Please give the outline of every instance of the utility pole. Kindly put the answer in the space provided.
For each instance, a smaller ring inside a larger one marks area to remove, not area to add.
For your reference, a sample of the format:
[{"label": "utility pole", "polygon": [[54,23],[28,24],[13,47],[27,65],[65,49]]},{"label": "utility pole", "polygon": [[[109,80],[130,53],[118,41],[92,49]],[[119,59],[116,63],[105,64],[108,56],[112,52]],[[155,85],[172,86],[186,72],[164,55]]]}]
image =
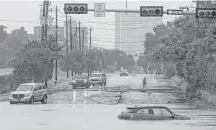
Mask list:
[{"label": "utility pole", "polygon": [[82,48],[81,41],[81,35],[80,34],[81,34],[80,30],[81,32],[80,27],[80,20],[79,22],[79,51],[81,51],[81,46]]},{"label": "utility pole", "polygon": [[90,51],[92,46],[91,39],[91,34],[92,28],[90,26]]},{"label": "utility pole", "polygon": [[[72,38],[73,37],[72,34],[72,28],[71,24],[72,26],[71,17],[70,15],[70,45],[71,53],[73,51],[73,47]],[[71,70],[71,76],[73,76],[73,70]]]},{"label": "utility pole", "polygon": [[[66,51],[68,54],[68,27],[67,14],[66,15]],[[67,68],[67,78],[69,78],[69,70]]]},{"label": "utility pole", "polygon": [[[42,28],[41,41],[41,45],[43,43],[44,39],[44,33],[45,27],[45,23],[42,22]],[[45,9],[46,3],[46,1],[44,0],[43,5],[43,11],[42,16],[42,20],[43,22],[45,17],[45,13],[46,11],[45,12],[46,7]]]},{"label": "utility pole", "polygon": [[73,37],[72,34],[72,28],[71,23],[72,25],[71,19],[71,15],[70,17],[70,45],[71,53],[73,51],[72,38]]},{"label": "utility pole", "polygon": [[47,41],[47,37],[48,31],[47,32],[48,28],[48,19],[49,5],[49,1],[44,0],[43,5],[42,13],[41,20],[42,27],[41,30],[42,30],[41,37],[41,45],[44,46]]},{"label": "utility pole", "polygon": [[[56,5],[56,48],[58,44],[58,9]],[[55,65],[56,63],[55,74],[55,81],[56,79],[55,84],[56,86],[57,82],[57,70],[58,68],[57,67],[58,63],[56,58],[56,62]],[[56,54],[57,56],[57,52],[56,50]]]},{"label": "utility pole", "polygon": [[48,19],[49,15],[48,17],[49,7],[49,1],[47,0],[46,5],[46,10],[45,23],[45,34],[44,32],[45,36],[45,40],[44,38],[45,42],[46,43],[47,43],[48,29]]},{"label": "utility pole", "polygon": [[83,27],[83,36],[82,40],[83,38],[82,43],[82,51],[84,51],[84,39],[85,41],[84,36],[84,31],[85,31]]},{"label": "utility pole", "polygon": [[76,50],[79,50],[79,48],[77,40],[78,40],[77,37],[77,24],[76,26],[75,39],[75,44],[76,48],[75,46]]}]

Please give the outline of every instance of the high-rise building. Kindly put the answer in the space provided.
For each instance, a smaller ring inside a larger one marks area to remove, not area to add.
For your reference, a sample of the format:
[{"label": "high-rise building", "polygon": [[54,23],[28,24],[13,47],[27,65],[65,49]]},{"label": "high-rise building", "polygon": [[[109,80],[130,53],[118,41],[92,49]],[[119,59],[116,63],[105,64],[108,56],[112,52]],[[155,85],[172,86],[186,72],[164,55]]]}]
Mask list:
[{"label": "high-rise building", "polygon": [[145,34],[149,32],[153,32],[153,27],[154,27],[162,23],[162,17],[140,17],[140,14],[138,13],[124,13],[116,12],[115,15],[115,49],[118,49],[124,51],[129,54],[133,54],[131,55],[142,53],[144,52],[144,48]]}]

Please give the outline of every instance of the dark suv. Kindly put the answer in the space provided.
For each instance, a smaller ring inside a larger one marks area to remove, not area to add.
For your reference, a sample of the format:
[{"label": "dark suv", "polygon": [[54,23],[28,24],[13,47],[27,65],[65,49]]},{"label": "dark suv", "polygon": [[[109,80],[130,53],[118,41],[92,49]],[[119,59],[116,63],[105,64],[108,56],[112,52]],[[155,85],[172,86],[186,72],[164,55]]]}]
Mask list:
[{"label": "dark suv", "polygon": [[94,72],[94,74],[93,72],[89,78],[89,82],[91,86],[92,85],[98,84],[102,86],[104,85],[105,87],[106,83],[106,75],[104,73],[98,72]]}]

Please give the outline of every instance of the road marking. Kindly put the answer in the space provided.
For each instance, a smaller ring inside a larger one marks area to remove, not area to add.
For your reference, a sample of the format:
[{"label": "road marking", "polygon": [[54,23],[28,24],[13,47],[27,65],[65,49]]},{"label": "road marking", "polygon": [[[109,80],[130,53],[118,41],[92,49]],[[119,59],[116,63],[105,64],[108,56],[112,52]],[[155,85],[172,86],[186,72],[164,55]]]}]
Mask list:
[{"label": "road marking", "polygon": [[76,91],[77,90],[73,89],[73,102],[77,101],[76,100]]}]

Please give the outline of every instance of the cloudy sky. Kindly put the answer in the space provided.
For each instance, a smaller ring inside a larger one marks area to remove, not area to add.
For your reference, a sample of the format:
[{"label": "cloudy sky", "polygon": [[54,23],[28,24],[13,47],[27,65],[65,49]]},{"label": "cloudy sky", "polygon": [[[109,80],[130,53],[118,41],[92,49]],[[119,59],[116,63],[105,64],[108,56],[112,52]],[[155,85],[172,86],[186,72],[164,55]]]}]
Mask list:
[{"label": "cloudy sky", "polygon": [[[0,25],[7,26],[7,31],[10,32],[14,29],[24,26],[28,32],[33,34],[33,26],[40,25],[39,16],[40,18],[40,5],[42,5],[43,0],[37,1],[33,1],[29,0],[29,1],[8,0],[6,1],[0,0]],[[115,21],[114,13],[106,12],[106,17],[94,17],[94,12],[88,12],[88,14],[76,15],[71,15],[74,20],[80,20],[82,26],[92,27],[95,28],[92,32],[92,37],[96,37],[98,39],[108,39],[113,42],[109,43],[109,45],[106,43],[100,43],[102,47],[106,47],[110,48],[114,47]],[[168,1],[160,0],[156,0],[152,1],[146,0],[128,0],[127,9],[139,10],[140,6],[163,6],[164,10],[169,9],[177,9],[181,6],[190,6],[195,7],[195,3],[192,2],[192,0],[166,0]],[[101,1],[95,0],[81,1],[77,0],[69,1],[57,1],[51,0],[51,8],[55,9],[56,5],[60,11],[59,11],[58,15],[59,19],[59,25],[63,25],[63,20],[65,20],[63,8],[64,8],[64,3],[87,3],[89,8],[94,9],[94,3],[106,3],[106,9],[125,9],[126,5],[125,0],[113,0]],[[163,23],[172,20],[177,16],[165,15],[163,17]],[[54,11],[51,16],[55,16]],[[92,44],[99,45],[96,42]]]}]

